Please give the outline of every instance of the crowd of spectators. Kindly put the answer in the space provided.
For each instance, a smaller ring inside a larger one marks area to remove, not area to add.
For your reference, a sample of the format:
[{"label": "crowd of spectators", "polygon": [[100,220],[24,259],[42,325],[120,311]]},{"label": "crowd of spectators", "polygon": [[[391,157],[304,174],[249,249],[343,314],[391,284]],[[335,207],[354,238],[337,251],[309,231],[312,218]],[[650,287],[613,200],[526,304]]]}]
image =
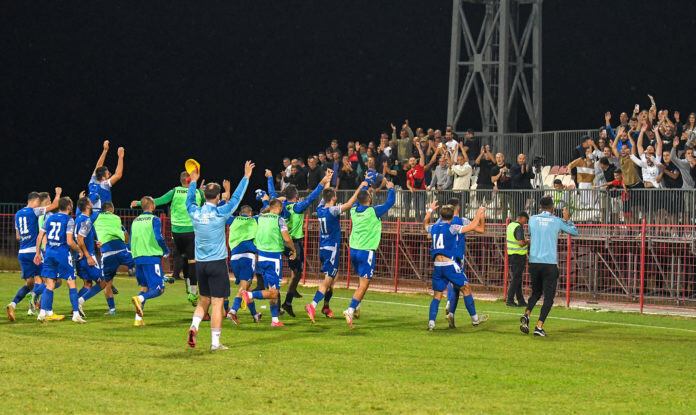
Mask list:
[{"label": "crowd of spectators", "polygon": [[[326,169],[335,170],[331,185],[340,190],[354,190],[359,183],[366,179],[371,183],[371,190],[380,191],[390,181],[401,191],[402,212],[411,212],[418,218],[422,217],[428,196],[446,199],[458,194],[464,207],[469,206],[470,189],[483,190],[475,192],[476,204],[489,204],[494,196],[502,220],[531,207],[532,192],[494,192],[490,190],[530,190],[544,182],[539,169],[532,168],[526,154],[518,154],[511,164],[501,152],[496,153],[469,129],[463,136],[458,136],[450,125],[444,131],[418,128],[414,132],[407,119],[398,130],[394,124],[374,141],[347,141],[343,148],[335,138],[324,151],[293,159],[283,158],[283,169],[275,178],[280,189],[292,183],[300,190],[313,189],[320,181]],[[691,113],[683,123],[678,111],[659,110],[650,95],[651,106],[642,112],[637,104],[631,114],[622,112],[616,125],[612,125],[612,115],[608,111],[604,117],[605,121],[595,137],[585,136],[569,156],[567,168],[573,183],[568,187],[558,180],[552,186],[559,193],[554,196],[558,205],[567,207],[571,210],[600,208],[621,216],[625,222],[633,222],[640,218],[649,198],[631,192],[638,189],[693,189],[696,178],[696,161],[692,149],[696,141],[696,114]],[[685,203],[679,195],[663,196],[658,203],[666,217],[674,219]],[[609,202],[601,202],[597,192],[588,189],[608,190]],[[565,191],[569,188],[580,189],[575,195]]]}]

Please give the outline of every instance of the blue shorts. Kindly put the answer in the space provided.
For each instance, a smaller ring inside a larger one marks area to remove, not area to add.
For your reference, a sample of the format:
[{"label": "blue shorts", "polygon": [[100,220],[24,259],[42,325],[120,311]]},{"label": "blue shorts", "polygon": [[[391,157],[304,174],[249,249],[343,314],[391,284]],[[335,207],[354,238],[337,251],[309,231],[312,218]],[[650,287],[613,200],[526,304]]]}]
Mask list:
[{"label": "blue shorts", "polygon": [[[288,259],[288,264],[290,269],[294,271],[302,272],[304,264],[304,238],[299,239],[293,239],[293,244],[295,248],[296,252],[296,258],[293,260]],[[285,255],[289,255],[291,251],[289,248],[286,248]]]},{"label": "blue shorts", "polygon": [[160,264],[136,264],[136,279],[140,287],[146,287],[149,289],[158,289],[162,291],[164,290],[164,279],[162,275]]},{"label": "blue shorts", "polygon": [[369,250],[361,250],[351,249],[350,257],[354,272],[360,277],[364,277],[368,279],[372,279],[375,267],[375,251]]},{"label": "blue shorts", "polygon": [[102,279],[107,282],[112,280],[115,276],[119,267],[123,264],[129,268],[136,266],[134,260],[130,251],[126,250],[121,250],[121,251],[102,253],[101,264],[103,275]]},{"label": "blue shorts", "polygon": [[42,269],[42,265],[36,265],[33,261],[36,253],[19,253],[18,256],[18,260],[20,264],[22,272],[21,279],[27,279],[32,278],[35,276],[41,276]]},{"label": "blue shorts", "polygon": [[265,287],[268,289],[270,288],[279,289],[282,275],[282,253],[266,252],[259,251],[258,256],[258,261],[257,266],[263,277]]},{"label": "blue shorts", "polygon": [[319,250],[319,256],[321,264],[321,272],[332,278],[335,278],[337,274],[339,266],[339,245],[328,245],[326,246],[321,246]]},{"label": "blue shorts", "polygon": [[240,281],[251,281],[253,278],[255,270],[255,254],[250,252],[245,253],[233,254],[230,260],[230,267],[235,277],[235,284],[239,285]]},{"label": "blue shorts", "polygon": [[75,279],[75,272],[72,260],[72,255],[68,252],[64,253],[48,254],[44,259],[41,275],[45,278],[56,279],[60,278],[68,280],[72,280]]},{"label": "blue shorts", "polygon": [[447,261],[443,262],[435,262],[432,279],[433,290],[437,292],[446,290],[448,283],[452,284],[455,290],[457,290],[468,283],[468,280],[458,264],[454,261]]},{"label": "blue shorts", "polygon": [[94,255],[92,255],[96,265],[92,266],[89,265],[85,256],[81,260],[77,261],[77,267],[76,265],[77,274],[81,279],[91,281],[97,281],[102,279],[102,271],[98,261]]}]

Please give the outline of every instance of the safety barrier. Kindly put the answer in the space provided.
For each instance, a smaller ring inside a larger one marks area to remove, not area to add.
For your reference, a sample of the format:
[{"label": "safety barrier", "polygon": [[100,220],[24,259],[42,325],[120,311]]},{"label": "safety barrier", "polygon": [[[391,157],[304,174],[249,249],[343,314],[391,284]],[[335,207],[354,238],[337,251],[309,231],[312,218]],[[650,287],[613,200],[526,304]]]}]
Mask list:
[{"label": "safety barrier", "polygon": [[[557,301],[613,302],[635,304],[642,310],[643,306],[661,306],[696,307],[696,225],[650,224],[642,221],[637,224],[610,225],[606,224],[577,224],[580,234],[576,237],[560,236],[558,244],[558,254],[560,274]],[[432,268],[429,251],[430,241],[421,223],[399,219],[395,221],[384,220],[380,247],[376,253],[376,264],[373,286],[400,292],[428,292],[430,288]],[[507,259],[504,223],[488,223],[484,235],[470,234],[466,236],[466,273],[475,290],[502,296],[508,284]],[[318,220],[308,218],[305,222],[305,237],[303,241],[306,255],[303,274],[303,282],[316,285],[323,277],[318,257],[319,225]],[[16,261],[17,245],[12,214],[0,214],[0,255],[5,258],[3,268],[18,269]],[[350,220],[341,220],[342,238],[339,255],[340,265],[336,284],[349,288],[358,286],[351,270],[348,242],[351,226]],[[169,218],[161,213],[165,239],[173,250]],[[165,258],[162,265],[166,272],[172,272],[172,258]],[[529,276],[525,270],[523,287],[526,293],[530,292]],[[122,216],[123,223],[128,229],[135,216]],[[289,276],[288,262],[284,260],[284,275]]]}]

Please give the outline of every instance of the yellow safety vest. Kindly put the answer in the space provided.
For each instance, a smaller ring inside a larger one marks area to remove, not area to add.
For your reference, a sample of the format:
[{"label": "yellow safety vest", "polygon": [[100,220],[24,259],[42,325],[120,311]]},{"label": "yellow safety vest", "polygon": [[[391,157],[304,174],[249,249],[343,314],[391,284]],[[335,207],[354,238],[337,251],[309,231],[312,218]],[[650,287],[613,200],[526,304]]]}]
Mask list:
[{"label": "yellow safety vest", "polygon": [[514,234],[516,229],[521,226],[519,222],[514,221],[509,223],[507,227],[506,235],[507,243],[507,251],[508,255],[526,255],[528,252],[528,246],[520,246],[519,241],[515,238]]}]

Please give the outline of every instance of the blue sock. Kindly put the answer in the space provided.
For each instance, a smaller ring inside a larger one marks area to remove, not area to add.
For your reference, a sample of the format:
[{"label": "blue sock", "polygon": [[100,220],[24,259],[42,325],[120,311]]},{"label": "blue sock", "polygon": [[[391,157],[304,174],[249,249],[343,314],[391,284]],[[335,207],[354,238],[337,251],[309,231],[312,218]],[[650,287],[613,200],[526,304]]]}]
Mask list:
[{"label": "blue sock", "polygon": [[35,284],[33,289],[32,292],[34,292],[37,296],[42,294],[43,293],[45,289],[45,284],[43,283],[39,283],[41,284]]},{"label": "blue sock", "polygon": [[429,320],[433,321],[435,320],[437,316],[440,303],[440,300],[433,298],[430,305],[429,312]]},{"label": "blue sock", "polygon": [[459,290],[455,290],[453,286],[451,289],[451,293],[450,294],[450,289],[448,289],[448,298],[450,302],[450,313],[454,314],[457,308],[458,303],[459,299]]},{"label": "blue sock", "polygon": [[53,290],[45,289],[41,298],[41,309],[48,311],[52,311],[53,298],[54,294]]},{"label": "blue sock", "polygon": [[255,302],[251,302],[253,303],[248,304],[248,308],[252,316],[256,316],[257,312],[255,306]]},{"label": "blue sock", "polygon": [[17,304],[31,291],[26,285],[24,285],[17,291],[16,295],[13,300],[14,303]]},{"label": "blue sock", "polygon": [[321,293],[318,289],[314,297],[313,301],[317,303],[319,303],[325,296],[325,295]]},{"label": "blue sock", "polygon": [[115,309],[115,302],[113,297],[106,299],[107,303],[108,306],[110,310]]},{"label": "blue sock", "polygon": [[263,295],[261,291],[252,291],[251,294],[252,298],[257,299],[263,299]]},{"label": "blue sock", "polygon": [[94,284],[92,287],[83,294],[81,296],[85,301],[88,300],[103,290],[99,284]]},{"label": "blue sock", "polygon": [[225,299],[223,303],[224,308],[225,312],[228,312],[229,308],[229,299]]},{"label": "blue sock", "polygon": [[[236,311],[234,312],[236,313],[239,309],[241,307],[241,303],[242,299],[240,298],[234,298],[232,306],[232,310]],[[250,303],[253,304],[253,303],[254,302]]]},{"label": "blue sock", "polygon": [[465,305],[471,317],[472,316],[476,315],[476,310],[474,300],[472,295],[471,294],[464,297],[464,299]]},{"label": "blue sock", "polygon": [[278,317],[279,311],[279,305],[275,304],[277,305],[272,305],[270,306],[271,314],[272,317]]},{"label": "blue sock", "polygon": [[76,288],[70,288],[69,291],[69,296],[70,302],[72,306],[72,311],[74,312],[79,310],[78,305],[78,292]]},{"label": "blue sock", "polygon": [[351,299],[350,306],[348,307],[355,309],[359,306],[360,303],[361,302],[355,299]]},{"label": "blue sock", "polygon": [[84,295],[88,290],[87,288],[83,286],[79,291],[77,294],[78,294],[78,297],[80,297]]},{"label": "blue sock", "polygon": [[[161,290],[154,288],[156,289],[150,289],[146,292],[142,293],[141,294],[145,300],[158,297],[162,294]],[[142,303],[143,303],[144,306],[144,300]]]}]

